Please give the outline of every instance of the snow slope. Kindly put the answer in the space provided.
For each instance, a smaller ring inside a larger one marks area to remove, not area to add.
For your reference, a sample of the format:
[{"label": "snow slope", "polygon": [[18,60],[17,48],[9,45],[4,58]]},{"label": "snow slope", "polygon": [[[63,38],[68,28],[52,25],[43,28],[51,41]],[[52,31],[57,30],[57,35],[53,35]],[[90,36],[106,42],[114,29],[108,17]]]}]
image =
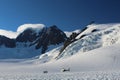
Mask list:
[{"label": "snow slope", "polygon": [[[95,49],[106,46],[111,46],[109,45],[120,43],[120,33],[119,35],[120,31],[120,24],[107,24],[95,25],[96,24],[87,26],[89,28],[87,29],[75,38],[78,39],[80,40],[78,40],[71,44],[67,47],[66,48],[60,55],[59,57],[58,55],[58,58],[62,58],[70,56],[76,54],[77,52],[81,53],[89,51]],[[79,38],[83,35],[85,35],[80,39]],[[92,31],[96,29],[96,31],[92,32]]]},{"label": "snow slope", "polygon": [[76,54],[70,57],[63,59],[62,58],[58,60],[52,60],[49,62],[41,64],[42,63],[37,63],[38,61],[38,59],[31,59],[21,60],[17,60],[15,63],[13,59],[10,63],[10,60],[1,60],[0,65],[1,65],[0,67],[0,71],[5,72],[12,72],[10,71],[15,72],[38,72],[42,73],[42,71],[47,70],[51,73],[52,72],[61,72],[61,69],[64,68],[69,68],[72,70],[69,72],[79,72],[83,71],[81,72],[88,71],[94,71],[111,70],[119,70],[120,68],[120,62],[119,64],[120,58],[120,44],[113,44],[115,45],[99,48],[100,49],[96,49],[86,52],[83,53],[85,54],[80,54],[80,52],[79,52]]},{"label": "snow slope", "polygon": [[[104,47],[97,49],[86,52],[83,54],[79,54],[81,53],[80,51],[76,54],[70,57],[64,59],[54,60],[42,65],[40,65],[41,70],[45,70],[46,69],[50,72],[58,72],[63,68],[71,68],[71,72],[88,71],[92,71],[96,70],[94,71],[103,70],[113,70],[111,69],[115,70],[118,69],[119,71],[120,67],[120,62],[119,64],[120,58],[120,44],[116,44],[111,46],[105,47]],[[50,67],[45,67],[45,66],[49,66]]]},{"label": "snow slope", "polygon": [[86,26],[87,29],[81,33],[81,34],[76,37],[76,39],[78,39],[83,35],[89,35],[92,31],[92,30],[96,29],[98,31],[104,30],[111,27],[118,26],[120,25],[119,23],[113,23],[115,24],[112,23],[110,24],[93,24]]},{"label": "snow slope", "polygon": [[[17,80],[21,79],[24,80],[41,80],[39,79],[46,80],[50,80],[48,79],[57,80],[89,80],[115,80],[120,78],[120,62],[119,64],[120,58],[120,44],[115,44],[115,45],[104,47],[86,52],[83,54],[79,54],[79,52],[73,56],[69,57],[65,59],[53,60],[47,63],[42,64],[38,63],[35,63],[36,59],[30,60],[29,59],[27,60],[32,62],[30,63],[25,60],[16,60],[16,62],[11,61],[7,60],[2,60],[0,63],[0,79],[4,80],[8,79]],[[62,68],[66,68],[64,69],[70,68],[70,72],[61,72]],[[43,74],[43,71],[48,71],[48,73],[47,74]]]}]

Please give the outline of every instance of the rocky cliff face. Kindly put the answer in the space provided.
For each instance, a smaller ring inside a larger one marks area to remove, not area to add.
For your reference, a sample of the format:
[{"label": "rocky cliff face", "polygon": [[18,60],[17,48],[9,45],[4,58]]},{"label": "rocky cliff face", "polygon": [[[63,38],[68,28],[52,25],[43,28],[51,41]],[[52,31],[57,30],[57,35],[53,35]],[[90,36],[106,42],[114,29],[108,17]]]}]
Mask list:
[{"label": "rocky cliff face", "polygon": [[12,48],[16,47],[16,43],[14,39],[10,39],[4,36],[1,36],[0,34],[0,46],[9,47],[7,48]]},{"label": "rocky cliff face", "polygon": [[18,36],[16,39],[16,42],[33,42],[35,40],[37,40],[35,39],[39,36],[35,35],[38,33],[36,33],[31,29],[27,29],[24,31],[19,35]]},{"label": "rocky cliff face", "polygon": [[36,49],[38,49],[42,47],[42,52],[40,53],[45,53],[45,52],[47,49],[49,45],[57,45],[63,42],[67,39],[66,34],[65,36],[64,32],[57,28],[57,26],[53,25],[55,26],[52,26],[47,29],[46,29],[45,33],[43,33],[35,43],[36,45]]}]

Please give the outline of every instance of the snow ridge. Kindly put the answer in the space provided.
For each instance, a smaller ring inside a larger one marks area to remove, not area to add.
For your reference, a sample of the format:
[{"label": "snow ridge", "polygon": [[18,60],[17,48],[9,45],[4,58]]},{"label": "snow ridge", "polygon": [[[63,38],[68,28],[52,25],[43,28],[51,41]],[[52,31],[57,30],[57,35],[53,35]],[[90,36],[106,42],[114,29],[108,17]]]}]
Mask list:
[{"label": "snow ridge", "polygon": [[[120,33],[119,35],[120,31],[120,24],[117,24],[111,25],[110,24],[106,25],[108,24],[96,25],[95,24],[93,25],[86,26],[89,28],[87,29],[79,35],[78,35],[76,39],[78,38],[79,40],[71,44],[60,54],[59,58],[67,57],[77,53],[77,52],[82,53],[95,49],[106,46],[109,46],[116,43],[120,43]],[[79,39],[82,35],[84,35],[84,37],[80,38],[82,39]],[[92,31],[96,29],[96,31],[92,32]]]}]

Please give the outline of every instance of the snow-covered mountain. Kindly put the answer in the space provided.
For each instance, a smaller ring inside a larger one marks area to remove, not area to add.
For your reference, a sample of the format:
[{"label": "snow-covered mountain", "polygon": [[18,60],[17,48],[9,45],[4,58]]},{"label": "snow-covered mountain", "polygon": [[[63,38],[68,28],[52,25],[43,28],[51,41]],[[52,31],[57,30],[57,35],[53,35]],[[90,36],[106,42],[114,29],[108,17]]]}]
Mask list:
[{"label": "snow-covered mountain", "polygon": [[97,25],[98,24],[91,24],[93,25],[88,25],[86,29],[87,30],[85,30],[79,34],[76,38],[77,40],[78,38],[78,40],[74,42],[65,48],[63,52],[58,56],[61,57],[67,57],[75,54],[79,52],[80,53],[88,52],[88,51],[99,48],[106,46],[112,46],[110,45],[120,43],[120,33],[119,35],[120,31],[120,24],[107,24],[109,25],[105,24],[101,24]]},{"label": "snow-covered mountain", "polygon": [[58,27],[54,25],[49,27],[45,27],[45,25],[41,24],[25,24],[19,27],[18,28],[17,33],[16,31],[17,35],[16,33],[17,36],[12,38],[12,37],[10,38],[9,36],[3,35],[0,36],[0,59],[9,58],[31,58],[42,54],[45,53],[45,52],[50,50],[64,42],[67,38],[64,32],[57,28]]},{"label": "snow-covered mountain", "polygon": [[[46,62],[49,60],[45,61],[46,59],[46,57],[50,59],[50,60],[57,59],[65,58],[66,60],[66,57],[69,57],[78,53],[81,54],[85,53],[86,52],[90,53],[88,52],[95,49],[103,48],[102,47],[112,46],[114,44],[119,44],[120,42],[120,24],[115,23],[117,24],[115,24],[92,24],[87,26],[82,30],[81,31],[77,37],[75,37],[75,41],[72,42],[66,46],[62,52],[60,52],[60,51],[62,47],[61,45],[61,48],[59,48],[53,49],[53,50],[49,52],[44,54],[45,55],[47,56],[40,56],[40,60],[44,60],[42,61]],[[57,54],[54,56],[55,52]],[[52,55],[53,57],[51,57]],[[64,45],[63,46],[64,48]]]},{"label": "snow-covered mountain", "polygon": [[[88,52],[89,51],[114,44],[120,43],[120,34],[119,36],[120,28],[120,24],[92,24],[87,26],[82,30],[77,30],[73,31],[69,37],[67,38],[64,32],[57,28],[55,25],[47,28],[45,25],[41,24],[26,24],[21,26],[20,26],[17,31],[17,33],[19,33],[17,37],[13,39],[3,36],[0,37],[1,42],[0,45],[1,45],[0,52],[0,58],[28,58],[38,56],[40,55],[39,60],[41,62],[49,62],[50,60],[57,59],[65,58],[73,55],[79,52],[80,53]],[[63,45],[59,43],[63,43],[64,41],[64,45]],[[5,56],[6,54],[7,56],[7,57]],[[61,45],[58,45],[59,44]],[[46,52],[48,53],[45,53]],[[42,54],[43,53],[45,54]]]},{"label": "snow-covered mountain", "polygon": [[[0,60],[0,66],[1,64],[0,70],[2,73],[0,74],[1,78],[5,80],[10,78],[11,79],[15,80],[20,79],[27,79],[25,80],[31,79],[35,79],[56,80],[56,79],[63,80],[119,80],[120,78],[120,30],[120,24],[91,24],[84,28],[81,32],[76,35],[76,33],[72,33],[69,38],[66,39],[63,45],[53,48],[49,51],[39,56],[38,54],[37,58],[23,59],[8,59]],[[28,50],[30,54],[35,50],[33,50],[35,46],[37,40],[35,41],[33,40],[34,45],[33,43],[28,49],[24,47],[22,48],[20,47],[24,44],[20,44],[26,41],[24,39],[16,44],[20,46],[16,48],[18,51],[18,53],[14,52],[17,56],[20,51],[21,53],[19,56],[23,53],[27,53]],[[6,49],[9,51],[10,48],[5,48],[2,45],[0,50],[3,50],[3,52],[7,51]],[[28,40],[25,46],[29,44],[31,44],[32,40],[28,36]],[[65,48],[64,46],[67,40],[70,40],[70,42]],[[24,36],[26,35],[21,33],[19,36]],[[64,47],[63,51],[60,52],[61,48],[62,48]],[[64,72],[63,69],[66,70],[70,70],[65,72]],[[52,30],[50,28],[47,33]],[[50,47],[55,47],[52,45],[50,45]],[[29,35],[33,35],[31,34],[26,34]],[[27,29],[28,31],[29,33],[29,29]],[[3,55],[5,54],[0,53]],[[13,52],[8,52],[11,53]],[[22,51],[23,48],[23,52]]]}]

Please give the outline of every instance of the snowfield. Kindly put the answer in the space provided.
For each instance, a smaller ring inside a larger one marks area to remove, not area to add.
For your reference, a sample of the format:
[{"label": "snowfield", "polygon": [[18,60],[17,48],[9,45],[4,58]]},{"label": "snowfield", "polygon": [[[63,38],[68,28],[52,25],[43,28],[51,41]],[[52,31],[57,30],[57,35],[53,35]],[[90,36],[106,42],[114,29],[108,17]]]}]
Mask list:
[{"label": "snowfield", "polygon": [[5,74],[6,73],[0,73],[0,80],[119,80],[120,78],[120,71],[106,71],[108,72],[103,71],[99,71],[95,72],[96,71],[92,72],[81,72],[77,73],[79,72],[73,73],[50,73],[46,74],[36,73],[16,73],[18,74],[13,73],[9,73]]},{"label": "snowfield", "polygon": [[[1,60],[0,65],[0,80],[119,80],[120,78],[120,62],[119,64],[120,58],[120,44],[116,44],[111,46],[105,47],[104,47],[86,52],[83,54],[76,54],[70,57],[62,59],[62,58],[56,61],[57,60],[52,60],[49,62],[45,63],[36,63],[37,60],[37,62],[40,60],[38,59],[31,59],[25,60],[27,59],[19,60]],[[63,68],[68,69],[66,68],[70,68],[70,71],[65,72],[61,72],[61,71]],[[48,73],[43,73],[44,71],[48,71]]]}]

